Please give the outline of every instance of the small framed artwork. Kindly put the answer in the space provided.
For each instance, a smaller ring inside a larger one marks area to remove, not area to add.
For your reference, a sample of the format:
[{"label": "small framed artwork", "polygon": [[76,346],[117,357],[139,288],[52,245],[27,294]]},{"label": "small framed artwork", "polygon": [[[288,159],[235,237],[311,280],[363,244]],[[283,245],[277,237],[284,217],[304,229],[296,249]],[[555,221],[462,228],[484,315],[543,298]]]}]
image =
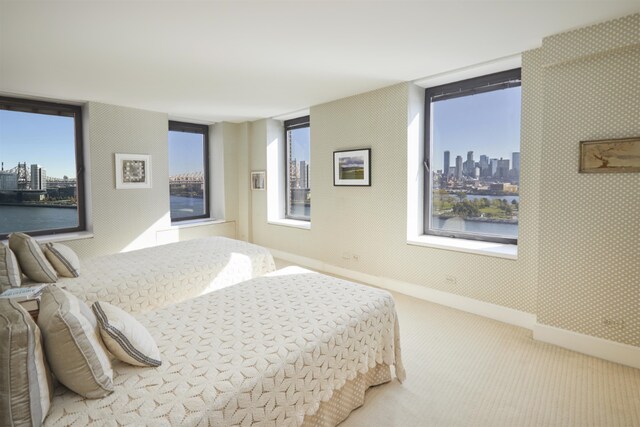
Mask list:
[{"label": "small framed artwork", "polygon": [[265,171],[252,171],[251,174],[251,189],[254,190],[265,190],[266,183],[265,176]]},{"label": "small framed artwork", "polygon": [[371,186],[371,170],[370,165],[371,153],[371,149],[357,149],[359,150],[338,151],[334,152],[334,186]]},{"label": "small framed artwork", "polygon": [[580,163],[579,172],[584,173],[608,173],[631,172],[640,172],[640,137],[635,138],[617,139],[586,141],[580,141]]},{"label": "small framed artwork", "polygon": [[124,154],[116,153],[115,157],[116,189],[134,189],[151,188],[151,156],[138,154]]}]

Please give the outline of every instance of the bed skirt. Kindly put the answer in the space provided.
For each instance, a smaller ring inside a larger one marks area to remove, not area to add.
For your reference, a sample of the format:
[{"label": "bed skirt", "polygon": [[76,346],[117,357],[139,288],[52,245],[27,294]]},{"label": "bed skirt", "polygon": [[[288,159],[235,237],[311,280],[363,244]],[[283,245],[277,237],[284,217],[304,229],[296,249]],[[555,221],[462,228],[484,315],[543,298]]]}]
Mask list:
[{"label": "bed skirt", "polygon": [[363,405],[366,391],[371,387],[379,385],[391,381],[391,375],[390,366],[385,364],[379,364],[375,367],[370,369],[364,374],[360,374],[354,379],[348,382],[342,387],[334,392],[330,400],[321,403],[318,410],[315,414],[305,417],[302,426],[305,427],[333,427],[346,419],[353,410]]}]

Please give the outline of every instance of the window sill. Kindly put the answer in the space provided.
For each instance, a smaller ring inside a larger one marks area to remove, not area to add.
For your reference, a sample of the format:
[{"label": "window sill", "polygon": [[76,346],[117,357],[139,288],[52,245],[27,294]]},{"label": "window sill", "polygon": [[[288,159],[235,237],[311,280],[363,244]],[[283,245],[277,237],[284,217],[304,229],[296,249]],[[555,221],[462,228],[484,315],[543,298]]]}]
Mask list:
[{"label": "window sill", "polygon": [[290,219],[278,219],[276,220],[268,220],[268,224],[274,225],[285,226],[296,228],[309,230],[311,227],[311,221],[305,221]]},{"label": "window sill", "polygon": [[207,218],[204,219],[188,220],[177,222],[172,223],[170,229],[177,229],[194,227],[210,225],[226,223],[227,221],[223,220],[218,220]]},{"label": "window sill", "polygon": [[[34,236],[34,238],[38,243],[59,242],[77,240],[85,239],[89,239],[94,237],[94,233],[87,231],[80,231],[78,232],[74,232],[55,234],[46,235],[38,236]],[[3,242],[7,243],[9,239],[4,239]]]},{"label": "window sill", "polygon": [[422,236],[413,236],[407,239],[407,244],[468,253],[502,258],[516,260],[518,250],[517,245],[500,243],[478,241],[437,236],[420,235]]}]

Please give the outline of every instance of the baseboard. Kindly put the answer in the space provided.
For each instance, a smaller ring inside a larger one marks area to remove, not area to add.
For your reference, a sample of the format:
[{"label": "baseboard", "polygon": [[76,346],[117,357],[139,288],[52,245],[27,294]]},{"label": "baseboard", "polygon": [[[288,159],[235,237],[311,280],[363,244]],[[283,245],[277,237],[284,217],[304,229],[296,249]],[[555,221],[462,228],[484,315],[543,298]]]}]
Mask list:
[{"label": "baseboard", "polygon": [[567,330],[540,324],[536,324],[533,330],[533,336],[535,340],[556,345],[571,350],[628,366],[636,368],[640,368],[640,347],[633,346]]},{"label": "baseboard", "polygon": [[532,330],[536,323],[536,315],[490,303],[438,290],[419,285],[364,273],[328,264],[318,260],[274,249],[269,249],[273,256],[311,269],[336,275],[414,297],[485,317]]}]

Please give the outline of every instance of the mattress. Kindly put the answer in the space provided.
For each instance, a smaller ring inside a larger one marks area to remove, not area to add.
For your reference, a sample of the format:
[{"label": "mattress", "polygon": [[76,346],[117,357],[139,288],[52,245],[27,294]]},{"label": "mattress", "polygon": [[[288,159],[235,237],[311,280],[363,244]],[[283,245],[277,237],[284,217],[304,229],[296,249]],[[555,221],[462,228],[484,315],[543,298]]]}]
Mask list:
[{"label": "mattress", "polygon": [[383,374],[382,368],[394,366],[397,379],[403,380],[405,375],[401,360],[397,317],[393,298],[388,292],[296,268],[289,268],[154,311],[136,316],[155,338],[162,355],[163,364],[156,368],[139,368],[114,361],[114,392],[105,398],[92,400],[86,399],[60,386],[56,388],[51,409],[45,421],[48,426],[76,425],[197,426],[298,426],[304,424],[306,418],[317,424],[313,417],[321,407],[329,408],[333,396],[367,376],[370,384]]},{"label": "mattress", "polygon": [[58,284],[90,304],[95,301],[103,301],[116,305],[130,313],[143,313],[191,298],[268,273],[275,270],[274,259],[267,249],[250,243],[221,237],[209,237],[148,248],[135,251],[104,256],[83,260],[79,278],[59,278]]}]

